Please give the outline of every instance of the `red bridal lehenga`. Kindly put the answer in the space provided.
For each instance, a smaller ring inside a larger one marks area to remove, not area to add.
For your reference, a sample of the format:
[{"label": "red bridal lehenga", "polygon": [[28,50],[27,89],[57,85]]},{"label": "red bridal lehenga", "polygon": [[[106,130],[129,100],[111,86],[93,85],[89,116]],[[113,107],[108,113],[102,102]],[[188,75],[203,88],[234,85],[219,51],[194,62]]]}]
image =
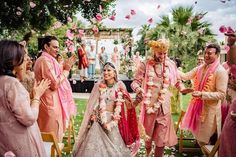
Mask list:
[{"label": "red bridal lehenga", "polygon": [[[72,157],[90,157],[94,156],[99,157],[129,157],[135,155],[138,149],[139,145],[139,136],[137,126],[137,121],[136,117],[135,108],[127,109],[125,114],[125,106],[124,101],[118,108],[117,105],[117,90],[120,86],[120,85],[124,86],[123,82],[117,82],[113,87],[105,89],[104,93],[102,95],[99,87],[99,83],[95,84],[94,88],[89,99],[87,108],[80,130],[77,141],[73,149]],[[109,106],[113,104],[114,112],[102,111],[102,100],[104,107]],[[90,118],[92,114],[96,114],[97,119],[92,121]],[[104,128],[104,121],[106,121],[109,127]],[[116,124],[114,117],[120,117]],[[124,94],[124,96],[129,96]]]}]

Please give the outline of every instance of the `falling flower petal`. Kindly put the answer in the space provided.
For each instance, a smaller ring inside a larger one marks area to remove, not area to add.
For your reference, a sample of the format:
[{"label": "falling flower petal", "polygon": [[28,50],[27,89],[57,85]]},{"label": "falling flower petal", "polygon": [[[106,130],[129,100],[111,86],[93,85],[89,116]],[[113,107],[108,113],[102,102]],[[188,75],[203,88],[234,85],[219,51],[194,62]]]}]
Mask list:
[{"label": "falling flower petal", "polygon": [[92,29],[95,34],[99,32],[99,30],[97,26],[95,24]]},{"label": "falling flower petal", "polygon": [[129,20],[130,19],[130,15],[126,15],[125,18]]},{"label": "falling flower petal", "polygon": [[221,33],[225,33],[227,30],[227,29],[223,24],[219,29],[219,30]]},{"label": "falling flower petal", "polygon": [[102,6],[100,4],[99,6],[99,12],[101,13],[103,10]]},{"label": "falling flower petal", "polygon": [[225,3],[226,3],[226,0],[220,0],[220,2]]},{"label": "falling flower petal", "polygon": [[67,17],[67,21],[70,22],[72,22],[72,18],[71,17]]},{"label": "falling flower petal", "polygon": [[234,31],[230,26],[228,27],[227,28],[227,33],[234,33]]},{"label": "falling flower petal", "polygon": [[135,10],[131,9],[130,13],[131,15],[135,15],[136,14]]},{"label": "falling flower petal", "polygon": [[113,14],[109,19],[113,21],[115,21],[115,16]]},{"label": "falling flower petal", "polygon": [[151,17],[149,20],[148,18],[148,23],[150,23],[150,25],[153,21],[153,19]]},{"label": "falling flower petal", "polygon": [[197,1],[193,2],[196,4],[197,4]]},{"label": "falling flower petal", "polygon": [[160,5],[158,5],[157,8],[158,10],[160,7]]},{"label": "falling flower petal", "polygon": [[96,14],[96,19],[98,22],[102,21],[102,17],[103,18],[101,14],[99,13]]},{"label": "falling flower petal", "polygon": [[37,5],[35,3],[31,1],[30,4],[30,8],[33,8]]}]

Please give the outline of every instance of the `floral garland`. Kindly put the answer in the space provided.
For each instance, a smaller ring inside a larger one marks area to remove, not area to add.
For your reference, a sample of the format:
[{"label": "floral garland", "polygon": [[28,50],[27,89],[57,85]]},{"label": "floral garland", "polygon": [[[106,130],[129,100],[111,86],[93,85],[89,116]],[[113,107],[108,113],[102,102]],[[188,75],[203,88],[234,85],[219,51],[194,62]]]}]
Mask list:
[{"label": "floral garland", "polygon": [[118,121],[119,121],[121,117],[120,115],[121,109],[121,105],[124,103],[123,94],[120,89],[117,92],[117,99],[115,101],[115,106],[114,112],[112,116],[113,116],[113,121],[112,119],[109,123],[108,121],[106,107],[106,102],[105,98],[106,98],[107,85],[103,83],[102,82],[99,86],[100,95],[99,104],[99,109],[101,117],[101,121],[104,127],[105,128],[110,131],[111,131],[111,128],[118,125]]},{"label": "floral garland", "polygon": [[[158,75],[155,70],[155,66],[154,68],[156,62],[153,60],[149,60],[151,61],[147,62],[148,69],[147,80],[147,87],[146,94],[144,99],[144,103],[146,106],[146,110],[148,114],[155,113],[161,106],[164,103],[165,95],[168,91],[167,89],[169,86],[169,76],[167,71],[165,70],[167,66],[166,66],[164,62],[162,65],[163,69],[161,73],[162,74],[161,77],[163,78],[162,82],[159,83],[160,88],[161,88],[158,94],[157,102],[155,102],[152,106],[151,104],[152,92],[151,88],[152,88],[154,84],[153,79],[156,73],[156,75]],[[158,81],[156,85],[158,86]]]}]

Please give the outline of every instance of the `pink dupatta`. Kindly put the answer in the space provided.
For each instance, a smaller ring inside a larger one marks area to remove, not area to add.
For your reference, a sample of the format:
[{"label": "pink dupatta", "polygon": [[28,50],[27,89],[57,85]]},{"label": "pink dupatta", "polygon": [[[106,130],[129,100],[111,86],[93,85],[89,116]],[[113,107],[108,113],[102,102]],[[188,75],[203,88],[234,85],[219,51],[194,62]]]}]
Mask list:
[{"label": "pink dupatta", "polygon": [[[181,128],[191,130],[191,131],[193,134],[197,134],[199,127],[200,122],[205,120],[205,118],[203,108],[203,100],[200,98],[192,97],[192,98],[189,105],[182,122],[181,127]],[[203,91],[204,88],[208,80],[209,76],[213,74],[218,66],[219,65],[219,61],[217,59],[215,62],[208,66],[210,67],[203,73],[204,71],[205,64],[198,67],[195,80],[200,82],[195,83],[194,88],[195,91]]]},{"label": "pink dupatta", "polygon": [[[66,122],[66,120],[69,120],[70,116],[76,114],[76,108],[72,94],[72,90],[69,82],[67,78],[65,78],[60,84],[60,85],[58,89],[58,93],[61,104],[62,109],[63,121],[64,122]],[[55,72],[55,73],[57,77],[61,75],[63,71],[60,67],[60,65],[55,58],[48,54],[49,53],[43,52],[42,55],[43,56],[49,59],[53,65]]]}]

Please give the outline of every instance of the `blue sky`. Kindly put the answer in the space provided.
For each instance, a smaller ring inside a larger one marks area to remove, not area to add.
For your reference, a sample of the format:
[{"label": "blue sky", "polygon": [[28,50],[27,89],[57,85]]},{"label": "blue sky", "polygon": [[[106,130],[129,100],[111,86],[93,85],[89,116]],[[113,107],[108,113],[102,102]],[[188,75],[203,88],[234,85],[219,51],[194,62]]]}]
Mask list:
[{"label": "blue sky", "polygon": [[[194,12],[208,12],[202,20],[207,21],[212,24],[211,28],[216,35],[217,33],[217,39],[220,41],[224,40],[224,36],[218,30],[221,25],[230,26],[234,29],[236,29],[236,0],[229,0],[231,1],[226,0],[225,3],[222,3],[223,0],[117,0],[116,5],[116,20],[112,21],[108,19],[103,20],[104,25],[108,27],[119,28],[123,27],[134,28],[133,34],[135,38],[139,38],[136,35],[141,25],[146,24],[149,18],[153,18],[152,26],[155,26],[160,20],[160,15],[170,15],[171,9],[178,6],[194,6]],[[125,16],[129,14],[131,9],[133,9],[136,11],[136,15],[132,16],[130,20],[125,19]],[[81,21],[86,22],[79,16],[78,16]],[[159,4],[161,8],[157,9],[157,7]],[[197,4],[194,3],[197,2]]]}]

